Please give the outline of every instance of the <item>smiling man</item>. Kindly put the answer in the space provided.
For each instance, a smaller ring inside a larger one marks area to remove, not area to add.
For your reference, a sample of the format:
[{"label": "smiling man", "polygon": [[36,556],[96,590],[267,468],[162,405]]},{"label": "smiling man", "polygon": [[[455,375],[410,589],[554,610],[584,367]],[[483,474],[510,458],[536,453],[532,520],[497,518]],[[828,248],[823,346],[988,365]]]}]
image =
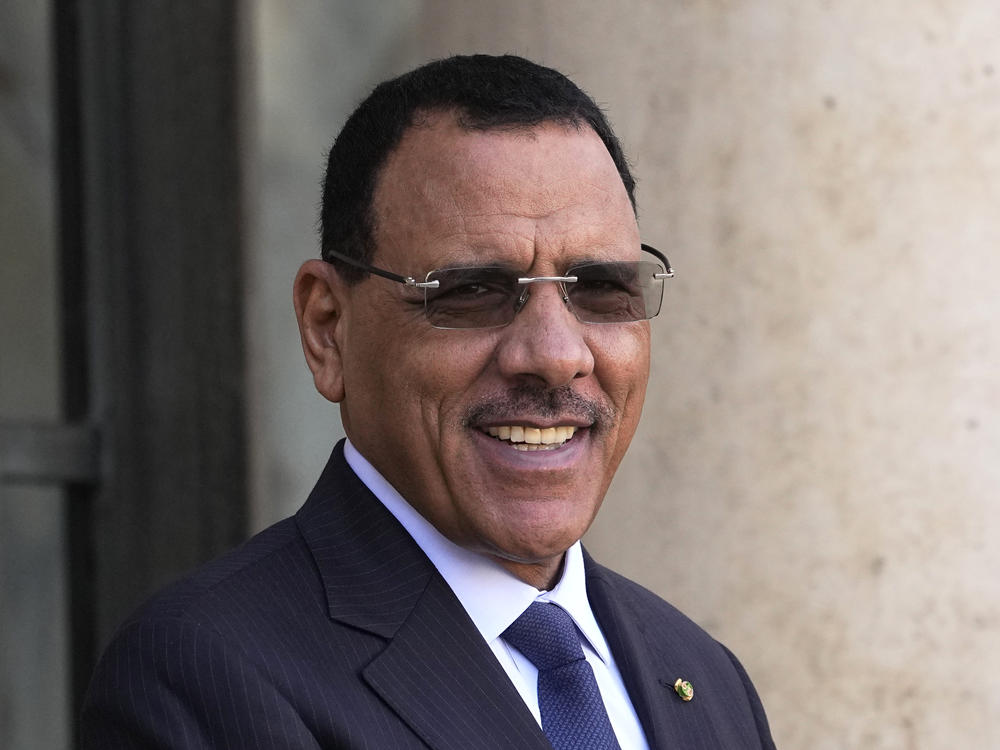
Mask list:
[{"label": "smiling man", "polygon": [[772,748],[767,722],[751,683],[732,654],[660,598],[591,561],[580,545],[637,427],[649,372],[650,319],[657,314],[670,266],[663,254],[641,243],[635,215],[632,177],[617,140],[595,103],[560,73],[515,57],[472,56],[437,61],[378,87],[348,120],[330,152],[323,197],[322,258],[304,263],[295,281],[294,300],[305,356],[320,394],[339,405],[347,440],[338,445],[309,500],[297,514],[157,597],[121,628],[95,675],[84,716],[84,743],[91,747],[498,748]]}]

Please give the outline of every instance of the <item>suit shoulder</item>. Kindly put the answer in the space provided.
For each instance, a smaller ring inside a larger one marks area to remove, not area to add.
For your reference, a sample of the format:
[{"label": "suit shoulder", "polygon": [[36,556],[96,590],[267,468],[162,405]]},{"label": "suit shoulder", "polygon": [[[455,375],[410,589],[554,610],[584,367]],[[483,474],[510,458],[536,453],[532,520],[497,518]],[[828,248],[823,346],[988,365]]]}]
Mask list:
[{"label": "suit shoulder", "polygon": [[136,610],[122,625],[123,629],[137,622],[176,620],[190,620],[192,624],[211,625],[229,614],[266,600],[266,592],[280,587],[290,578],[302,579],[302,570],[313,565],[309,553],[292,519],[285,519],[259,533],[241,545],[206,563],[155,594]]},{"label": "suit shoulder", "polygon": [[[665,684],[672,687],[674,677],[684,675],[699,686],[700,705],[718,707],[719,727],[728,727],[732,737],[744,738],[757,737],[763,750],[773,750],[774,745],[763,708],[752,682],[736,657],[704,629],[661,597],[637,583],[594,562],[587,558],[588,596],[616,656],[622,663],[624,672],[642,673],[662,667],[663,675],[670,677]],[[725,747],[737,746],[728,742],[721,742],[716,746]],[[651,681],[657,678],[649,671]]]},{"label": "suit shoulder", "polygon": [[720,670],[728,672],[733,669],[731,653],[700,625],[657,594],[632,580],[607,568],[588,561],[587,586],[591,604],[602,626],[622,633],[639,632],[650,647],[670,650],[673,659],[714,663]]},{"label": "suit shoulder", "polygon": [[710,638],[703,628],[674,606],[652,591],[638,583],[614,571],[588,559],[587,566],[588,588],[603,587],[618,601],[633,612],[644,621],[658,621],[671,623],[676,627],[696,630]]}]

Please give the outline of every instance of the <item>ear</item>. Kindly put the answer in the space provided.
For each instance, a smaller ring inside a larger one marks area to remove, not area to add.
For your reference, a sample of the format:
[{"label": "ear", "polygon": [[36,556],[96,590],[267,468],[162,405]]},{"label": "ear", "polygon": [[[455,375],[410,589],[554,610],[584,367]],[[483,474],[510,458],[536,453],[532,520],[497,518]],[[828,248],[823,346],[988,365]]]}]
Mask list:
[{"label": "ear", "polygon": [[348,288],[332,265],[316,258],[305,262],[299,270],[294,283],[293,300],[303,349],[307,363],[313,374],[315,387],[328,400],[337,403],[344,399],[344,388],[342,343],[345,326],[344,313],[346,306]]}]

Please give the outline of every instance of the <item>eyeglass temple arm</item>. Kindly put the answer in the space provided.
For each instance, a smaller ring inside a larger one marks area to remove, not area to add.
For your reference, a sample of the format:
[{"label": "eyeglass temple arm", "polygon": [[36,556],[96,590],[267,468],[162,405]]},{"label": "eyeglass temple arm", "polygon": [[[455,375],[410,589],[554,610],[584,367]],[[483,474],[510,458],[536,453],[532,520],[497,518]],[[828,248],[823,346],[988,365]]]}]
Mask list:
[{"label": "eyeglass temple arm", "polygon": [[327,250],[326,254],[334,257],[350,265],[381,277],[407,285],[419,288],[436,288],[440,285],[438,281],[422,282],[418,282],[412,277],[399,275],[363,262],[334,250]]},{"label": "eyeglass temple arm", "polygon": [[665,269],[665,273],[660,273],[654,274],[654,278],[660,279],[673,278],[675,274],[666,256],[658,250],[649,245],[641,244],[641,249],[646,252],[651,254],[658,258],[663,264]]}]

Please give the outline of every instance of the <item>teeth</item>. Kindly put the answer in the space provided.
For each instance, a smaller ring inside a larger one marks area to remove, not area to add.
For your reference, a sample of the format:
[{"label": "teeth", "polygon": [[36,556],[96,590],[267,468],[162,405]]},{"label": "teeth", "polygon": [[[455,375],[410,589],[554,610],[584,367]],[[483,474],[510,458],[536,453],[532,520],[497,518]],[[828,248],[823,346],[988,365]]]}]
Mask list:
[{"label": "teeth", "polygon": [[520,450],[542,450],[560,445],[572,438],[578,428],[574,426],[561,426],[544,428],[528,427],[516,425],[509,426],[499,426],[487,428],[488,434],[501,440],[508,441],[516,448]]}]

